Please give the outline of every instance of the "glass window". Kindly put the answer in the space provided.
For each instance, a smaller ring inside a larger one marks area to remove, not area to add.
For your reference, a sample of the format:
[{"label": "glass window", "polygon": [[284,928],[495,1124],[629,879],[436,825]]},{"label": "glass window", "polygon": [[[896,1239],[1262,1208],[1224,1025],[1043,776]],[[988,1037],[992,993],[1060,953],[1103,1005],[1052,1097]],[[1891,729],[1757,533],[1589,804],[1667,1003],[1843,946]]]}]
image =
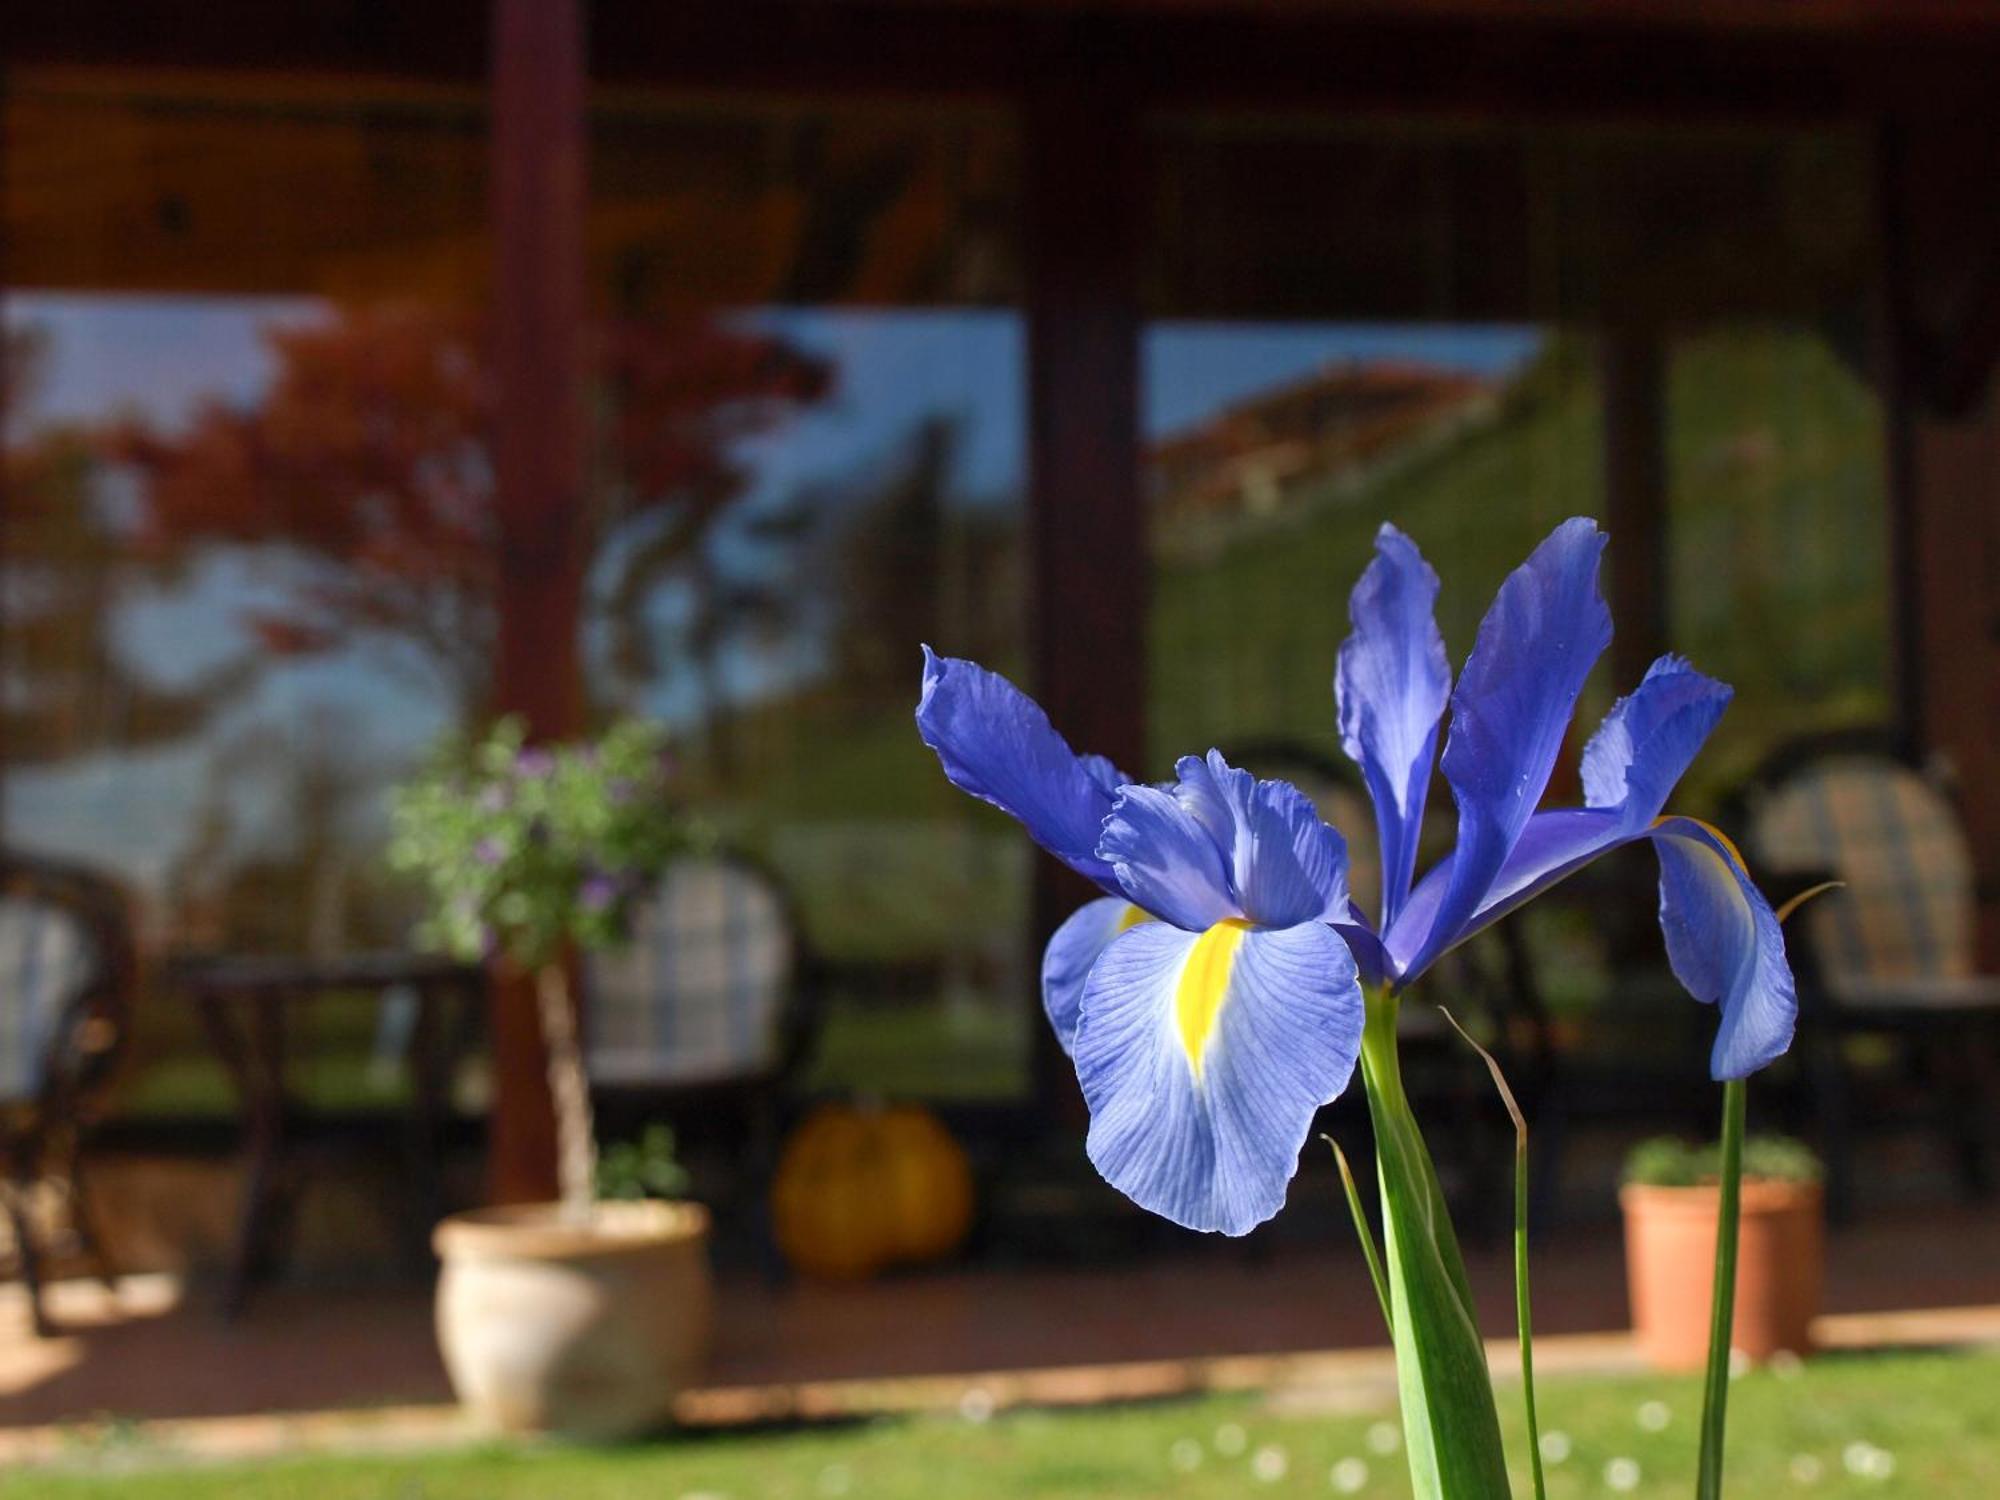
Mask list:
[{"label": "glass window", "polygon": [[1027,957],[1028,846],[1012,823],[950,790],[911,728],[920,641],[1019,674],[1025,669],[1023,510],[1025,372],[1014,229],[1019,212],[1015,137],[1004,118],[968,111],[732,103],[601,90],[592,105],[590,216],[593,296],[616,373],[603,383],[593,494],[599,532],[587,657],[594,699],[660,716],[676,729],[692,785],[734,842],[765,859],[785,884],[830,984],[811,1086],[942,1097],[1011,1095],[1026,1089],[1034,974]]},{"label": "glass window", "polygon": [[[146,951],[222,950],[328,954],[403,942],[411,910],[381,861],[385,787],[484,696],[493,612],[483,508],[489,496],[480,323],[486,268],[484,119],[478,95],[374,81],[15,69],[3,92],[6,393],[4,836],[9,844],[103,868],[130,888]],[[229,1110],[230,1094],[199,1038],[186,998],[159,992],[136,1011],[135,1061],[120,1107],[146,1114]],[[296,1054],[308,1093],[351,1105],[400,1086],[400,1069],[375,1067],[379,1006],[361,998],[317,1006]]]},{"label": "glass window", "polygon": [[[1153,122],[1156,181],[1144,351],[1146,466],[1154,576],[1148,667],[1155,774],[1169,755],[1214,743],[1293,777],[1321,768],[1333,811],[1367,830],[1354,844],[1357,890],[1372,901],[1372,826],[1340,751],[1329,685],[1351,586],[1384,519],[1411,533],[1443,576],[1439,619],[1455,664],[1463,659],[1496,586],[1542,536],[1567,515],[1596,515],[1613,537],[1604,579],[1621,635],[1591,681],[1550,796],[1577,799],[1575,756],[1598,719],[1658,650],[1677,649],[1739,688],[1736,704],[1677,804],[1707,814],[1781,739],[1801,731],[1888,715],[1886,549],[1852,540],[1886,536],[1882,411],[1864,334],[1875,275],[1868,143],[1852,131],[1321,122],[1199,116]],[[1553,907],[1533,914],[1550,998],[1587,1004],[1606,988],[1601,936]],[[1651,378],[1636,400],[1615,398],[1636,347]],[[1613,959],[1657,955],[1657,937],[1616,936]],[[1451,838],[1451,804],[1441,788],[1433,795],[1433,842]],[[1660,559],[1651,598],[1643,590],[1644,559]]]}]

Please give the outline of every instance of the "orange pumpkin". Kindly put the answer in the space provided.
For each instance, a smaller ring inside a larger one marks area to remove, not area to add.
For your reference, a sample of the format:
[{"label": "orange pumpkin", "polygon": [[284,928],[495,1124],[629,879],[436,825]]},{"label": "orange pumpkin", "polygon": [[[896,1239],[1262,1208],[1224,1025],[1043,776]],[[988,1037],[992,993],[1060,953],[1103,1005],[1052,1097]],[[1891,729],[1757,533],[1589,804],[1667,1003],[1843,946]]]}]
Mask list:
[{"label": "orange pumpkin", "polygon": [[893,1264],[936,1260],[960,1247],[971,1225],[973,1206],[972,1178],[965,1154],[938,1120],[922,1109],[826,1105],[814,1111],[794,1132],[783,1151],[772,1190],[773,1235],[788,1262],[802,1274],[833,1279],[860,1279]]}]

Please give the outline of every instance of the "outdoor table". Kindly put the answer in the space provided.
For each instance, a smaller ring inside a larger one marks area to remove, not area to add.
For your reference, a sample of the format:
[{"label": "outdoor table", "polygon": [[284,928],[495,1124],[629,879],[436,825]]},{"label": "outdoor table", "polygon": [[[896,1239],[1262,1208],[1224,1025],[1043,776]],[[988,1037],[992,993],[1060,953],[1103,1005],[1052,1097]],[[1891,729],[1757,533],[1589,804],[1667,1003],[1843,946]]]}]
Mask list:
[{"label": "outdoor table", "polygon": [[403,1057],[411,1079],[402,1132],[409,1243],[417,1255],[427,1254],[429,1229],[440,1213],[437,1162],[438,1126],[448,1101],[451,1064],[479,1013],[486,978],[481,968],[413,953],[371,953],[329,958],[282,956],[187,956],[168,964],[168,983],[196,1002],[209,1042],[235,1085],[241,1110],[243,1178],[234,1241],[220,1304],[226,1317],[241,1311],[253,1283],[274,1271],[280,1234],[295,1206],[304,1115],[287,1085],[285,1034],[290,1014],[320,996],[371,991],[380,999],[398,990],[415,998],[414,1015]]}]

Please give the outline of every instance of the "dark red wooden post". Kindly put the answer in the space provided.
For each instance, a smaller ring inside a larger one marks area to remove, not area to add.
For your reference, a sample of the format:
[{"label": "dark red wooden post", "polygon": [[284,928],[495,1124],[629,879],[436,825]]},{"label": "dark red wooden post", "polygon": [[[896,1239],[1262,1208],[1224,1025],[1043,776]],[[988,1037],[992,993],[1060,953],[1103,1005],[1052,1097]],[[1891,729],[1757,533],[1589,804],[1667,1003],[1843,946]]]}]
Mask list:
[{"label": "dark red wooden post", "polygon": [[1668,648],[1670,628],[1664,354],[1659,336],[1650,330],[1612,329],[1602,335],[1600,366],[1603,416],[1603,461],[1611,600],[1617,625],[1610,650],[1616,694],[1632,692],[1651,662]]},{"label": "dark red wooden post", "polygon": [[[1035,688],[1055,723],[1077,748],[1107,755],[1132,775],[1145,775],[1147,547],[1139,433],[1139,238],[1144,188],[1136,119],[1130,110],[1077,82],[1031,99],[1026,122],[1026,287],[1029,373],[1030,485],[1028,520],[1034,583],[1030,634]],[[1036,958],[1049,931],[1095,890],[1051,861],[1038,859],[1033,909]],[[1075,1078],[1036,1009],[1035,1091],[1043,1101],[1075,1101]]]},{"label": "dark red wooden post", "polygon": [[2000,742],[1993,730],[2000,717],[2000,382],[1994,371],[2000,348],[2000,210],[1988,194],[1964,192],[1964,183],[1989,181],[2000,166],[2000,136],[1989,111],[1899,123],[1885,132],[1882,148],[1883,293],[1887,354],[1883,391],[1887,409],[1895,652],[1903,728],[1923,750],[1946,758],[1955,772],[1976,868],[1980,965],[1985,972],[2000,970]]},{"label": "dark red wooden post", "polygon": [[[574,733],[583,715],[577,629],[584,559],[584,237],[586,68],[581,0],[493,0],[491,73],[491,209],[495,250],[494,357],[500,620],[493,707],[522,715],[538,738]],[[488,1181],[490,1197],[499,1202],[548,1199],[556,1189],[553,1116],[545,1082],[545,1057],[531,984],[510,980],[492,985],[493,1102],[490,1123]]]}]

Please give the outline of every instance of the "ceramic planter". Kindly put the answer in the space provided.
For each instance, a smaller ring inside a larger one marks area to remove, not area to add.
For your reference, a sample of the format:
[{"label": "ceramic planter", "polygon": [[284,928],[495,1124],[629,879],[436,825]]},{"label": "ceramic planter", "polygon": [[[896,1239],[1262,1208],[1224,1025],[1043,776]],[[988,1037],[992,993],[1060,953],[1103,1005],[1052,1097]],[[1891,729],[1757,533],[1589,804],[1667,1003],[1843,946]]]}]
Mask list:
[{"label": "ceramic planter", "polygon": [[[1718,1188],[1627,1185],[1622,1191],[1629,1294],[1636,1340],[1647,1358],[1657,1369],[1682,1371],[1702,1368],[1707,1352],[1719,1202]],[[1747,1180],[1742,1184],[1738,1273],[1731,1346],[1760,1362],[1781,1350],[1803,1355],[1809,1349],[1811,1321],[1819,1309],[1823,1272],[1823,1207],[1819,1184]]]},{"label": "ceramic planter", "polygon": [[491,1208],[453,1216],[438,1225],[434,1242],[442,1264],[436,1303],[437,1332],[447,1371],[460,1399],[481,1426],[504,1432],[553,1432],[590,1437],[626,1436],[660,1426],[670,1418],[673,1398],[695,1380],[704,1365],[711,1337],[713,1303],[708,1256],[709,1219],[704,1208],[681,1202],[598,1203],[587,1223],[565,1223],[556,1204]]}]

